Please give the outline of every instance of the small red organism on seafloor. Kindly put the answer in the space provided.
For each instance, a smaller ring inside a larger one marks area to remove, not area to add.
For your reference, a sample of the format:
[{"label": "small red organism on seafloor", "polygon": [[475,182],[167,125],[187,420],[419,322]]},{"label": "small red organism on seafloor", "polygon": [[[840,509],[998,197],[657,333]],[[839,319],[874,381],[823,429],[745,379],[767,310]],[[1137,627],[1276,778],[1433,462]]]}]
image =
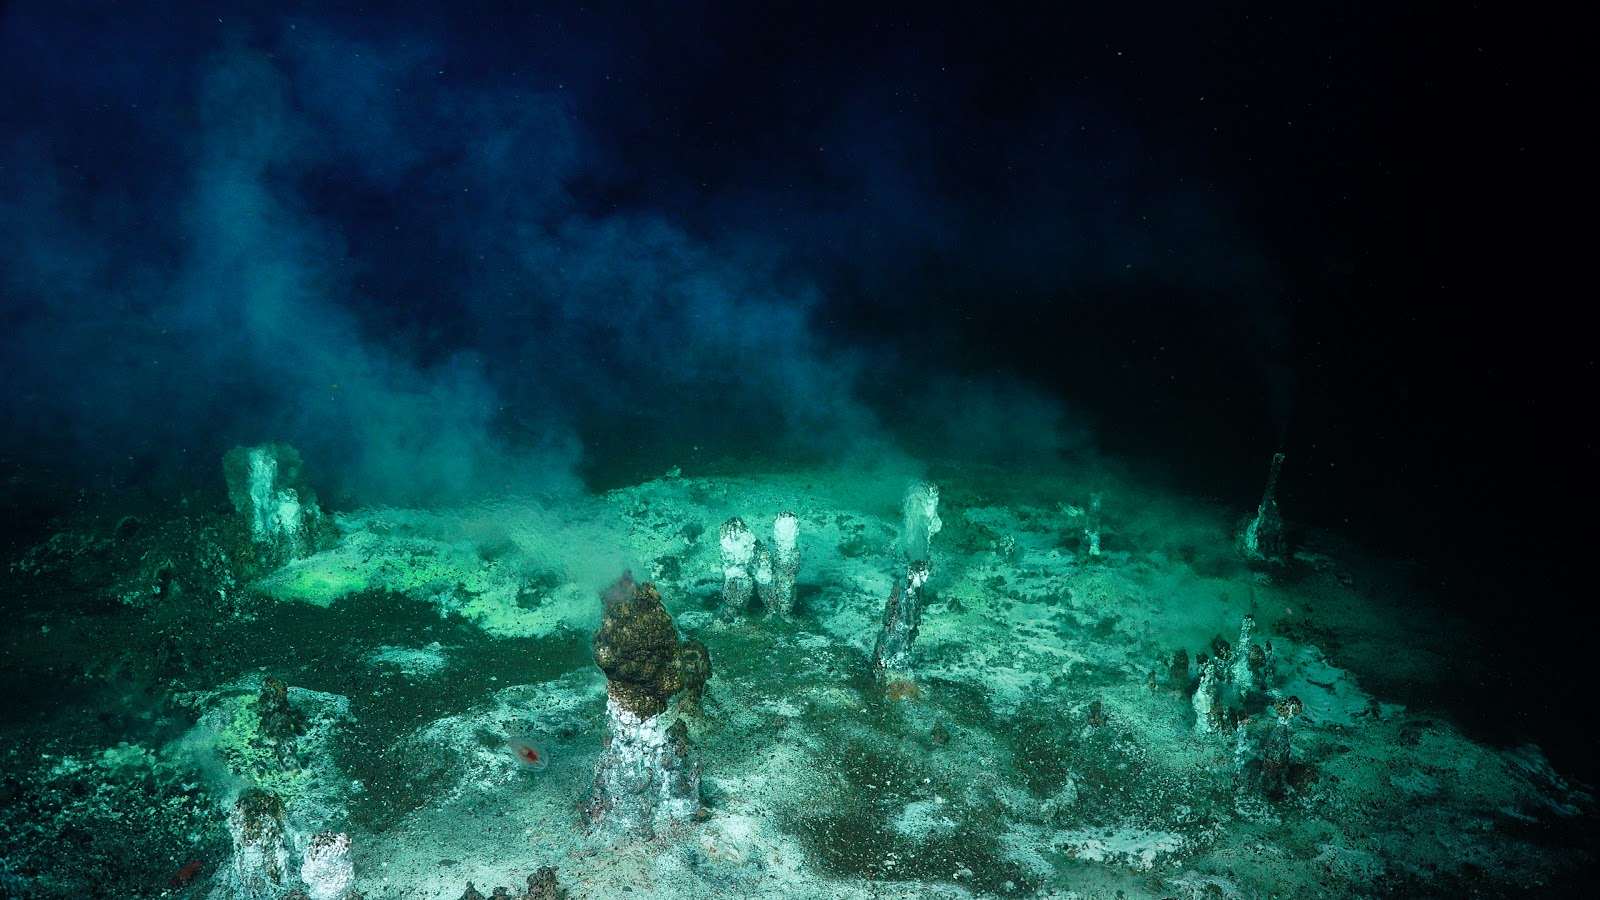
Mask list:
[{"label": "small red organism on seafloor", "polygon": [[543,770],[548,764],[548,759],[545,753],[533,743],[521,735],[507,731],[506,745],[522,764],[534,770]]},{"label": "small red organism on seafloor", "polygon": [[169,886],[175,889],[185,886],[200,873],[203,864],[198,860],[192,860],[180,869],[169,881]]}]

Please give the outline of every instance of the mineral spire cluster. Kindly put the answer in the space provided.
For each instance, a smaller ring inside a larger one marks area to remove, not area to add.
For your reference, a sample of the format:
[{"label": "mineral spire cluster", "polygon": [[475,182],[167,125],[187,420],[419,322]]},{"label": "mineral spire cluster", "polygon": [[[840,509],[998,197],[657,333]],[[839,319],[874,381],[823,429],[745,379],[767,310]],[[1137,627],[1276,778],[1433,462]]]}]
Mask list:
[{"label": "mineral spire cluster", "polygon": [[801,562],[798,516],[786,510],[775,518],[771,543],[760,540],[741,518],[735,517],[724,522],[719,529],[719,545],[723,579],[719,617],[725,621],[732,621],[742,615],[753,593],[769,615],[785,618],[793,615],[796,583]]},{"label": "mineral spire cluster", "polygon": [[309,555],[315,551],[327,523],[314,494],[302,479],[300,454],[287,444],[270,443],[251,447],[234,447],[223,456],[223,468],[230,501],[247,526],[252,540],[265,564],[273,566]]}]

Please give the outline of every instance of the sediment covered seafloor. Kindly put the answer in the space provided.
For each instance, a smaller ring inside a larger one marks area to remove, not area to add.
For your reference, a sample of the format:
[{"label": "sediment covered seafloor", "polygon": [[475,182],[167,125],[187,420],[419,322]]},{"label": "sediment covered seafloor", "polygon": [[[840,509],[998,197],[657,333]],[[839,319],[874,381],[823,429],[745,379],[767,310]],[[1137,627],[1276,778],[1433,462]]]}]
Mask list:
[{"label": "sediment covered seafloor", "polygon": [[[595,496],[511,499],[447,509],[298,510],[291,540],[249,514],[250,499],[134,510],[99,500],[9,563],[5,588],[19,614],[4,627],[5,763],[0,894],[20,898],[102,896],[455,898],[495,892],[521,897],[1164,898],[1568,896],[1579,892],[1593,854],[1593,795],[1552,767],[1536,744],[1502,741],[1465,694],[1486,649],[1421,596],[1404,563],[1369,558],[1332,536],[1292,530],[1283,548],[1241,547],[1250,511],[1197,504],[1119,477],[951,468],[916,482],[880,472],[796,471],[734,477],[670,476]],[[605,588],[625,570],[653,586],[670,618],[666,657],[699,641],[712,673],[696,703],[668,672],[659,720],[618,711],[616,673],[595,665]],[[726,524],[735,518],[769,552],[782,515],[792,512],[800,561],[790,609],[772,606],[772,573]],[[661,783],[650,765],[672,767],[677,801],[630,809],[622,823],[595,794]],[[613,748],[618,728],[660,723],[633,757]],[[926,564],[914,611],[885,609],[908,598],[916,565]],[[936,507],[917,519],[912,498],[934,484]],[[910,650],[885,663],[884,641]]]}]

